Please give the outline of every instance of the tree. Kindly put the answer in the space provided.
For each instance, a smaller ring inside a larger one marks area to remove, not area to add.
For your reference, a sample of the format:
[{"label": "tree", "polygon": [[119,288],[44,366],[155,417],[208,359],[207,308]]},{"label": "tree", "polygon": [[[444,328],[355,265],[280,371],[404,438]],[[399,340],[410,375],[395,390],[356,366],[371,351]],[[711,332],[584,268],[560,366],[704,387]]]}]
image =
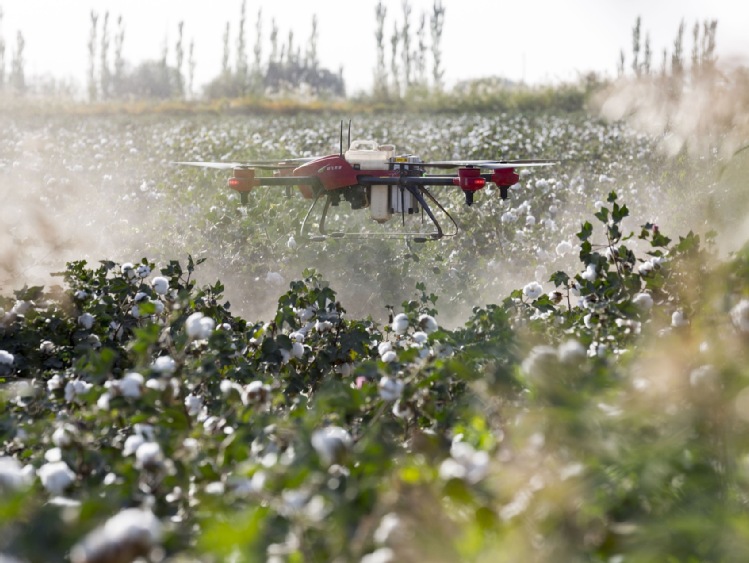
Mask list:
[{"label": "tree", "polygon": [[178,24],[178,37],[175,46],[176,68],[176,95],[179,97],[184,97],[185,91],[185,81],[183,71],[184,54],[183,39],[183,35],[184,21],[180,21]]},{"label": "tree", "polygon": [[374,76],[374,85],[373,92],[376,99],[385,99],[387,96],[387,70],[385,60],[385,34],[384,32],[387,9],[381,0],[379,0],[375,8],[376,22],[375,34],[376,44],[376,66]]},{"label": "tree", "polygon": [[117,96],[122,96],[125,67],[125,62],[123,56],[123,48],[125,33],[125,29],[122,16],[120,15],[117,20],[117,30],[114,39],[114,66],[113,89]]},{"label": "tree", "polygon": [[400,38],[397,23],[394,23],[391,38],[391,73],[393,85],[392,90],[395,98],[399,98],[401,89],[399,77],[398,52],[398,45]]},{"label": "tree", "polygon": [[683,59],[683,39],[685,28],[684,20],[682,20],[679,26],[676,37],[674,41],[674,49],[672,54],[671,63],[672,75],[679,77],[682,75],[684,66]]},{"label": "tree", "polygon": [[235,63],[236,69],[236,78],[240,85],[241,90],[244,95],[248,76],[248,68],[246,48],[245,23],[246,23],[246,0],[243,0],[241,5],[239,25],[238,29],[236,59]]},{"label": "tree", "polygon": [[641,71],[640,63],[639,59],[641,35],[641,18],[639,15],[636,19],[635,24],[633,30],[633,39],[632,53],[633,51],[632,69],[635,75],[639,76]]},{"label": "tree", "polygon": [[652,52],[650,42],[650,38],[649,34],[646,34],[644,46],[644,55],[643,59],[642,68],[644,74],[649,75],[651,71],[652,61]]},{"label": "tree", "polygon": [[317,48],[318,34],[318,21],[315,13],[312,18],[312,27],[310,37],[309,39],[305,56],[305,65],[309,70],[309,71],[314,73],[319,65]]},{"label": "tree", "polygon": [[404,90],[408,91],[412,82],[412,59],[410,35],[411,35],[410,26],[410,22],[411,8],[409,0],[403,0],[402,4],[403,14],[403,25],[401,33],[401,53],[403,64],[403,82]]},{"label": "tree", "polygon": [[109,12],[106,11],[103,18],[101,34],[100,61],[100,90],[102,99],[105,99],[109,97],[111,93],[111,75],[109,67],[108,58],[110,41],[109,32]]},{"label": "tree", "polygon": [[188,52],[188,69],[187,96],[189,99],[192,95],[194,87],[194,79],[196,63],[194,56],[194,40],[191,39]]},{"label": "tree", "polygon": [[88,44],[89,60],[88,86],[89,100],[94,102],[97,98],[96,65],[95,67],[96,57],[97,33],[98,14],[93,9],[90,13],[90,20],[91,24]]},{"label": "tree", "polygon": [[221,66],[222,70],[221,74],[225,77],[230,74],[229,62],[230,28],[230,24],[228,21],[225,26],[223,37],[223,47],[222,64]]},{"label": "tree", "polygon": [[434,0],[432,15],[430,23],[432,43],[433,71],[432,75],[434,87],[439,92],[442,88],[442,82],[444,71],[442,68],[442,61],[441,42],[444,24],[445,8],[441,0]]},{"label": "tree", "polygon": [[426,74],[426,56],[427,52],[426,29],[426,14],[422,12],[421,14],[419,26],[417,29],[417,42],[418,42],[416,54],[414,62],[415,64],[415,80],[421,87],[425,86],[427,81]]},{"label": "tree", "polygon": [[0,7],[0,91],[4,90],[5,84],[5,42],[2,33],[2,24],[3,14],[2,7]]},{"label": "tree", "polygon": [[16,48],[13,57],[11,66],[10,83],[11,87],[19,94],[24,94],[26,90],[25,75],[24,70],[25,64],[24,57],[25,41],[20,29],[17,34]]}]

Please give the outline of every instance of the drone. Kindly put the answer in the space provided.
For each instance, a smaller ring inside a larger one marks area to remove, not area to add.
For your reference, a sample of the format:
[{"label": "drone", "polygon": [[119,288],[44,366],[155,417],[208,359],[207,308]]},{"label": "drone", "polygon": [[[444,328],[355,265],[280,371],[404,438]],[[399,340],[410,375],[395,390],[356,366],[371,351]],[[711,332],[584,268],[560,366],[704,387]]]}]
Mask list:
[{"label": "drone", "polygon": [[[550,166],[558,162],[551,160],[450,160],[425,162],[414,154],[397,154],[394,145],[382,144],[369,140],[351,140],[351,125],[349,121],[347,150],[343,149],[343,122],[341,128],[339,153],[323,156],[241,162],[178,162],[174,164],[232,171],[233,175],[228,180],[228,187],[239,193],[241,204],[246,205],[253,190],[261,186],[285,186],[288,190],[297,186],[303,198],[312,202],[300,227],[299,235],[306,240],[323,241],[329,238],[406,237],[415,242],[425,242],[453,236],[459,231],[457,222],[432,193],[429,188],[448,186],[462,190],[467,205],[472,206],[476,192],[491,184],[498,186],[501,199],[507,199],[510,187],[519,181],[518,168]],[[402,230],[388,233],[374,232],[345,232],[328,230],[326,223],[330,209],[340,205],[341,200],[348,202],[353,210],[368,209],[371,219],[382,225],[397,216],[401,217]],[[420,215],[422,224],[431,224],[431,231],[406,229],[406,215]],[[318,224],[318,234],[310,234],[310,221],[321,200],[323,204]],[[438,214],[450,223],[447,232],[438,218]],[[436,170],[448,170],[452,172],[440,174],[427,173]]]}]

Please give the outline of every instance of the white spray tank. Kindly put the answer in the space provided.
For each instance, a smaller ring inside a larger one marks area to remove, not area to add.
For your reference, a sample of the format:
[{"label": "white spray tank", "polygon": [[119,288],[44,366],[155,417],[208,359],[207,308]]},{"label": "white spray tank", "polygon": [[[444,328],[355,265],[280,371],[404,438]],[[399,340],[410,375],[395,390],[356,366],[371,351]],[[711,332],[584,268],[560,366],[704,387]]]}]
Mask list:
[{"label": "white spray tank", "polygon": [[[375,141],[363,140],[354,140],[343,156],[352,166],[357,167],[361,170],[389,170],[390,161],[395,155],[395,145],[378,145]],[[384,223],[392,217],[392,211],[390,203],[390,191],[387,185],[373,185],[370,189],[370,213],[372,218],[379,223]]]}]

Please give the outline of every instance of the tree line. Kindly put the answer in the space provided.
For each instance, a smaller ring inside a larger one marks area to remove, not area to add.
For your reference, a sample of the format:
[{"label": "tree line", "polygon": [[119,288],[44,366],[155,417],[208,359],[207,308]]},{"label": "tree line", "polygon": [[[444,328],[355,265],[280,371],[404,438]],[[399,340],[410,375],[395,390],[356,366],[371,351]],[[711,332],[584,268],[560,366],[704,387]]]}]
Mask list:
[{"label": "tree line", "polygon": [[[693,79],[710,74],[715,70],[716,60],[716,48],[717,20],[696,21],[692,28],[692,47],[690,55],[689,65],[686,57],[686,45],[685,41],[686,23],[682,18],[673,42],[672,50],[663,48],[660,69],[655,69],[649,33],[645,32],[643,40],[642,19],[638,16],[635,21],[632,32],[632,49],[631,60],[629,64],[632,74],[637,77],[657,75],[679,79],[685,78],[688,71]],[[627,75],[627,61],[624,49],[621,49],[617,67],[619,77]]]}]

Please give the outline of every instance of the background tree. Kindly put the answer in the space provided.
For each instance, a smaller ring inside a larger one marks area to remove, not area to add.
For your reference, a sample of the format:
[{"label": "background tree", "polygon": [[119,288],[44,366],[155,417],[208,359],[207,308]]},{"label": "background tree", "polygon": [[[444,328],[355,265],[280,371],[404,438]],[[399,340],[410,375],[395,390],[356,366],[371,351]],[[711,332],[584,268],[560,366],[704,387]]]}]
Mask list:
[{"label": "background tree", "polygon": [[91,22],[88,46],[89,61],[88,84],[89,101],[96,101],[97,97],[96,62],[97,30],[98,15],[93,9],[90,13],[90,24]]},{"label": "background tree", "polygon": [[442,88],[442,82],[444,71],[442,68],[442,59],[441,44],[444,22],[445,8],[441,0],[435,0],[431,17],[430,24],[432,43],[431,47],[433,60],[433,70],[432,75],[434,88],[439,92]]},{"label": "background tree", "polygon": [[650,42],[650,37],[647,33],[645,37],[643,58],[642,67],[642,72],[647,75],[649,75],[651,71],[652,61],[652,52]]},{"label": "background tree", "polygon": [[683,39],[685,28],[684,20],[682,20],[679,26],[676,37],[674,41],[674,47],[671,59],[671,67],[672,75],[676,77],[681,77],[684,68],[683,55]]},{"label": "background tree", "polygon": [[10,81],[10,85],[15,92],[22,95],[26,90],[25,73],[24,69],[25,65],[24,55],[25,41],[20,29],[17,33],[16,47],[13,55],[11,68]]},{"label": "background tree", "polygon": [[639,56],[640,52],[641,32],[641,18],[639,15],[636,19],[633,29],[632,42],[632,50],[633,56],[632,65],[632,69],[635,75],[639,76],[641,71]]},{"label": "background tree", "polygon": [[194,79],[195,73],[196,63],[194,55],[194,40],[191,39],[188,52],[188,74],[187,91],[186,93],[188,98],[191,98],[194,90]]},{"label": "background tree", "polygon": [[248,70],[245,29],[246,21],[246,0],[243,0],[241,5],[239,25],[237,33],[237,41],[235,66],[236,68],[236,78],[241,94],[246,93],[246,85],[248,77]]},{"label": "background tree", "polygon": [[400,34],[401,40],[401,54],[403,66],[403,88],[406,93],[410,89],[412,82],[412,64],[410,20],[411,12],[411,6],[408,0],[403,0],[402,5],[403,26]]},{"label": "background tree", "polygon": [[125,62],[123,56],[123,49],[125,33],[125,28],[122,16],[120,15],[117,20],[117,30],[114,37],[114,65],[113,88],[114,91],[117,96],[122,96],[124,86],[123,82],[125,78]]},{"label": "background tree", "polygon": [[183,36],[184,26],[184,21],[180,21],[178,24],[177,40],[175,45],[176,71],[175,75],[176,81],[176,95],[182,98],[185,94],[185,82],[183,70],[184,56]]},{"label": "background tree", "polygon": [[111,93],[111,74],[108,59],[110,42],[109,31],[109,13],[107,10],[103,16],[101,35],[100,58],[100,91],[102,99],[107,99]]},{"label": "background tree", "polygon": [[2,26],[3,14],[2,7],[0,7],[0,91],[4,90],[5,84],[5,41],[2,32]]},{"label": "background tree", "polygon": [[414,58],[415,70],[415,82],[421,87],[425,86],[427,81],[426,76],[426,60],[427,54],[426,25],[426,14],[422,11],[420,18],[419,25],[417,29],[417,50]]},{"label": "background tree", "polygon": [[222,76],[226,77],[230,75],[229,59],[230,41],[230,24],[228,21],[225,26],[223,37],[223,49],[221,71]]},{"label": "background tree", "polygon": [[262,10],[260,7],[257,13],[255,33],[255,42],[253,50],[254,58],[252,73],[252,81],[251,89],[254,94],[260,94],[262,82],[262,55],[263,51],[262,46],[263,37],[262,28]]},{"label": "background tree", "polygon": [[400,71],[398,63],[398,46],[400,39],[399,30],[396,22],[394,23],[390,41],[391,47],[391,71],[390,71],[392,79],[392,91],[395,98],[400,98],[401,92],[400,77],[399,79]]},{"label": "background tree", "polygon": [[374,85],[373,92],[376,99],[386,99],[388,94],[387,79],[387,71],[385,59],[385,22],[387,9],[381,0],[379,0],[375,8],[376,24],[375,32],[376,46],[376,65],[374,77]]}]

